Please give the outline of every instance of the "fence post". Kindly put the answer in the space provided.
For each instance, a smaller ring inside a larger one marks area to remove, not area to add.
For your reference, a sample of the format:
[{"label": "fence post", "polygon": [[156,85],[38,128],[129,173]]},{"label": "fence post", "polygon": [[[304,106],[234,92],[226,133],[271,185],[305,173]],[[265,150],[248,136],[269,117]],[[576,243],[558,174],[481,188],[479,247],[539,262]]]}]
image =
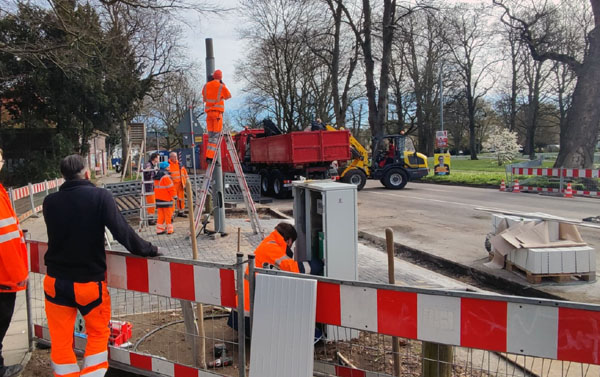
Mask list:
[{"label": "fence post", "polygon": [[[387,227],[385,230],[387,244],[388,262],[388,276],[389,284],[395,285],[395,277],[394,254],[394,249],[393,230]],[[394,376],[400,376],[400,364],[401,366],[399,341],[398,337],[392,337],[392,356],[394,372]]]},{"label": "fence post", "polygon": [[246,377],[246,363],[245,340],[245,316],[244,309],[245,305],[244,296],[244,272],[243,253],[236,253],[237,273],[237,282],[238,305],[237,309],[238,323],[238,361],[239,377]]},{"label": "fence post", "polygon": [[49,190],[48,181],[46,180],[44,181],[45,189],[45,195],[48,196],[49,194]]},{"label": "fence post", "polygon": [[[31,294],[30,290],[31,280],[28,280],[25,292],[26,296],[26,302],[27,324],[28,346],[28,351],[31,352],[33,351],[33,320],[31,312]],[[25,231],[23,231],[26,239],[30,239],[29,234]],[[27,243],[27,251],[30,256],[30,245],[31,244]]]},{"label": "fence post", "polygon": [[252,334],[253,317],[254,301],[255,279],[255,254],[248,254],[248,268],[249,274],[248,272],[249,290],[249,298],[250,308],[249,306],[250,314],[250,337]]},{"label": "fence post", "polygon": [[559,194],[561,194],[563,193],[564,181],[564,174],[566,171],[562,169],[564,168],[559,168],[559,175],[560,179],[559,188]]},{"label": "fence post", "polygon": [[11,187],[8,192],[11,204],[12,207],[16,214],[16,210],[14,202],[14,195],[13,188]]},{"label": "fence post", "polygon": [[55,192],[57,192],[59,188],[59,179],[57,178],[55,178]]},{"label": "fence post", "polygon": [[29,194],[32,213],[32,217],[38,217],[35,207],[34,195],[34,191],[33,186],[30,182],[28,185],[29,189]]}]

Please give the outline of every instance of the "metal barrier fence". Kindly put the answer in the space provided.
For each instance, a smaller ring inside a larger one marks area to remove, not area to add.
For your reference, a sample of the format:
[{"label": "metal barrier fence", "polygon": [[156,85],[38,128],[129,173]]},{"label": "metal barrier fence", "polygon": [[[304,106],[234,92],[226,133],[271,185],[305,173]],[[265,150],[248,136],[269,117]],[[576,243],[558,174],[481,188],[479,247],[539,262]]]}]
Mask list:
[{"label": "metal barrier fence", "polygon": [[[125,182],[104,185],[104,188],[110,191],[117,203],[122,214],[126,216],[135,215],[139,215],[141,190],[141,181],[129,181]],[[243,202],[243,194],[234,173],[224,173],[224,189],[225,187],[224,197],[225,203],[238,203]],[[246,174],[245,176],[253,199],[257,203],[261,198],[261,182],[260,175],[254,174]],[[201,175],[199,176],[189,176],[191,183],[199,188],[205,176]]]},{"label": "metal barrier fence", "polygon": [[[124,344],[116,340],[124,334],[119,333],[116,325],[112,327],[111,344],[109,348],[109,363],[114,367],[150,376],[163,375],[174,377],[246,376],[246,361],[244,337],[227,326],[230,309],[237,307],[236,295],[243,304],[243,287],[236,286],[236,276],[242,276],[246,263],[240,255],[235,266],[162,257],[149,259],[122,252],[107,251],[107,281],[111,297],[113,323],[123,328],[123,322],[131,324],[131,337]],[[45,273],[44,256],[47,250],[47,243],[28,240],[30,260],[30,277],[28,307],[31,336],[39,342],[50,344],[50,339],[44,308],[43,278]],[[186,316],[195,314],[202,317],[204,333],[194,331],[195,321],[184,321]],[[85,346],[85,335],[76,333],[74,344],[76,350],[82,351]],[[214,349],[224,350],[228,365],[218,365]],[[207,366],[201,365],[203,353]]]},{"label": "metal barrier fence", "polygon": [[[315,373],[319,376],[394,376],[392,360],[400,360],[398,375],[407,376],[521,376],[575,376],[600,375],[600,306],[596,305],[463,291],[426,289],[341,280],[253,268],[250,262],[250,295],[252,304],[256,273],[317,280],[316,322],[325,330],[325,339],[314,346]],[[235,266],[168,258],[142,258],[125,253],[108,251],[107,256],[107,281],[111,291],[113,320],[127,321],[133,325],[132,337],[127,345],[110,345],[109,359],[112,366],[147,375],[164,375],[174,377],[245,376],[248,367],[243,328],[238,334],[225,325],[225,317],[232,308],[238,308],[238,322],[243,326],[243,276],[247,261],[239,254]],[[48,247],[45,243],[29,241],[31,279],[28,305],[33,334],[39,342],[50,341],[45,319],[42,280],[45,269],[42,259]],[[202,368],[194,357],[197,344],[203,340],[207,346],[203,353],[208,361],[216,361],[213,348],[226,349],[233,365],[210,369]],[[202,316],[206,333],[198,335],[182,324],[189,303],[203,304]],[[86,340],[78,335],[74,345],[80,350]],[[394,351],[393,336],[399,339],[398,351]],[[284,367],[280,375],[287,375]]]},{"label": "metal barrier fence", "polygon": [[[8,192],[10,197],[11,203],[17,214],[18,220],[22,222],[26,219],[32,216],[37,216],[37,213],[42,210],[42,205],[38,202],[52,191],[57,191],[60,185],[64,182],[64,178],[58,178],[53,180],[36,183],[30,183],[26,186],[18,188],[9,188]],[[44,193],[42,196],[35,197],[35,194]]]},{"label": "metal barrier fence", "polygon": [[[530,168],[514,167],[510,169],[512,175],[521,179],[528,178],[520,183],[521,191],[541,192],[558,194],[565,193],[568,182],[572,187],[572,191],[573,195],[593,197],[600,197],[600,169],[577,169],[555,168]],[[512,184],[512,179],[509,184]]]},{"label": "metal barrier fence", "polygon": [[[315,345],[315,371],[328,376],[393,376],[393,359],[401,360],[398,375],[407,376],[483,376],[583,376],[600,375],[600,306],[595,305],[471,292],[425,289],[348,281],[286,273],[281,271],[256,269],[257,273],[318,280],[317,293],[316,323],[325,324],[326,340]],[[399,351],[394,353],[392,343],[393,337],[399,338]],[[255,279],[251,278],[251,287]]]}]

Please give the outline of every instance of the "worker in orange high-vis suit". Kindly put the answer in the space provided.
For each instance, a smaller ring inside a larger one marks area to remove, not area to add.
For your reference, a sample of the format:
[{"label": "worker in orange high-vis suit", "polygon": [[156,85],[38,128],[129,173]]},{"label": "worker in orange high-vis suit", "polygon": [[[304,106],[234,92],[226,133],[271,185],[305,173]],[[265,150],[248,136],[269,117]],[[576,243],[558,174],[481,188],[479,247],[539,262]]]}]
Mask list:
[{"label": "worker in orange high-vis suit", "polygon": [[188,176],[186,168],[180,165],[177,154],[176,152],[171,152],[169,156],[169,165],[168,170],[175,187],[176,193],[174,200],[175,200],[175,208],[177,216],[182,217],[187,217],[185,213],[185,186],[187,182]]},{"label": "worker in orange high-vis suit", "polygon": [[[271,269],[275,269],[297,273],[302,273],[316,275],[322,275],[324,264],[320,259],[314,258],[309,261],[295,261],[291,248],[297,237],[297,233],[293,225],[281,221],[275,228],[274,231],[261,242],[254,252],[255,256],[255,266],[258,268]],[[250,309],[250,296],[248,276],[249,272],[247,267],[244,278],[244,308],[247,317]],[[235,313],[228,318],[228,325],[237,330],[237,316]],[[246,331],[249,331],[250,327],[249,317],[246,320]]]},{"label": "worker in orange high-vis suit", "polygon": [[[132,253],[147,257],[161,255],[157,247],[139,237],[120,212],[111,194],[105,189],[96,187],[89,179],[91,174],[85,165],[85,159],[79,155],[69,155],[60,162],[60,170],[65,179],[58,192],[48,195],[43,202],[43,213],[48,235],[48,247],[45,257],[47,272],[43,285],[45,296],[45,309],[51,340],[51,364],[55,377],[103,377],[108,368],[108,343],[110,334],[109,323],[111,316],[110,298],[106,283],[106,273],[107,267],[104,240],[105,226],[109,229],[116,240]],[[84,318],[87,340],[82,369],[78,364],[73,349],[74,327],[78,310]]]},{"label": "worker in orange high-vis suit", "polygon": [[215,70],[212,76],[212,80],[206,83],[202,91],[203,99],[205,107],[208,137],[209,137],[208,144],[206,151],[206,158],[209,164],[214,157],[217,149],[217,143],[219,135],[222,131],[223,121],[223,114],[225,110],[224,101],[231,98],[230,92],[222,81],[222,72],[219,70]]},{"label": "worker in orange high-vis suit", "polygon": [[160,169],[154,179],[154,189],[158,216],[156,226],[156,234],[172,234],[174,230],[172,222],[173,210],[174,212],[173,203],[176,196],[176,188],[168,170],[170,164],[166,162],[161,162],[159,165]]},{"label": "worker in orange high-vis suit", "polygon": [[[5,366],[2,354],[2,344],[7,331],[10,325],[15,306],[17,292],[26,289],[28,275],[27,252],[24,240],[23,233],[20,228],[18,219],[12,205],[8,194],[2,184],[0,184],[0,377],[10,377],[15,376],[21,372],[23,368],[20,364]],[[3,153],[0,148],[0,171],[4,164]]]}]

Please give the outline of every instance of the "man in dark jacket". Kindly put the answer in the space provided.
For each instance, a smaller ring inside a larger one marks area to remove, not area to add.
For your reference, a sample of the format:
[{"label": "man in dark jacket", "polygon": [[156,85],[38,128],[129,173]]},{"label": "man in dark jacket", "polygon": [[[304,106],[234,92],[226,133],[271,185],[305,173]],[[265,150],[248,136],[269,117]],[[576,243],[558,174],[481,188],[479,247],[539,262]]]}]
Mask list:
[{"label": "man in dark jacket", "polygon": [[[120,213],[113,198],[107,190],[95,187],[89,180],[90,174],[85,165],[85,160],[79,155],[69,155],[61,161],[60,170],[66,181],[57,192],[49,195],[44,200],[43,211],[48,237],[48,248],[45,258],[48,273],[44,280],[45,306],[50,334],[52,340],[51,359],[55,376],[87,376],[102,377],[108,368],[107,346],[110,333],[108,325],[111,316],[110,301],[105,279],[106,267],[106,257],[104,247],[104,232],[106,226],[116,239],[131,252],[140,256],[151,257],[159,255],[157,247],[139,237]],[[78,309],[81,313],[86,323],[87,340],[83,368],[81,372],[72,348],[74,323]]]}]

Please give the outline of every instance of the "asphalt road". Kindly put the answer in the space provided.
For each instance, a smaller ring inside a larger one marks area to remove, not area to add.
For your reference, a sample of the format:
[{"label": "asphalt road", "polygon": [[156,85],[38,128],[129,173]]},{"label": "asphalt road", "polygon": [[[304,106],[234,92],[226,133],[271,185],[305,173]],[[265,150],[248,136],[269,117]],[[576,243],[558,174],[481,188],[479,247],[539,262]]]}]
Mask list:
[{"label": "asphalt road", "polygon": [[[575,198],[571,199],[534,194],[502,192],[498,190],[411,182],[402,190],[387,190],[377,181],[369,181],[365,188],[358,193],[359,229],[374,234],[383,235],[386,227],[393,228],[396,242],[468,265],[479,259],[487,256],[484,246],[485,235],[491,230],[491,214],[475,210],[476,207],[493,207],[501,209],[529,212],[541,212],[574,219],[600,215],[600,200],[589,198]],[[600,247],[600,229],[579,228],[584,240],[598,251]]]}]

